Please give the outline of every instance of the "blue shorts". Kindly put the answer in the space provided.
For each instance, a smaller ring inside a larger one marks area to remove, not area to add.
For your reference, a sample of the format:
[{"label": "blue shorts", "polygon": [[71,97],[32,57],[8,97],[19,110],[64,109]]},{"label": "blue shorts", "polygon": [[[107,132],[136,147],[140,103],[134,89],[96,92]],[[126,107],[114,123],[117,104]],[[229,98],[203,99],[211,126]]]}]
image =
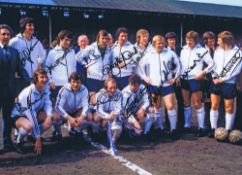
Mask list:
[{"label": "blue shorts", "polygon": [[102,80],[97,80],[89,78],[87,78],[86,81],[86,85],[89,92],[97,92],[104,87],[104,81]]},{"label": "blue shorts", "polygon": [[172,85],[165,87],[163,87],[159,86],[161,87],[150,85],[148,86],[147,87],[147,92],[152,94],[159,95],[163,96],[163,97],[169,94],[174,93],[173,87]]},{"label": "blue shorts", "polygon": [[67,114],[75,118],[76,116],[80,111],[81,110],[83,109],[81,108],[77,110],[77,111],[69,113]]},{"label": "blue shorts", "polygon": [[232,99],[236,97],[236,86],[235,84],[227,83],[222,83],[218,85],[216,85],[213,83],[212,82],[211,89],[211,93],[213,94],[222,96],[225,99]]},{"label": "blue shorts", "polygon": [[122,90],[130,83],[128,82],[129,76],[123,77],[118,77],[114,76],[114,78],[117,82],[118,88],[120,90]]},{"label": "blue shorts", "polygon": [[189,80],[181,79],[181,85],[182,89],[184,89],[191,92],[191,93],[199,91],[201,91],[202,88],[201,87],[202,81],[201,80],[197,80],[193,79]]}]

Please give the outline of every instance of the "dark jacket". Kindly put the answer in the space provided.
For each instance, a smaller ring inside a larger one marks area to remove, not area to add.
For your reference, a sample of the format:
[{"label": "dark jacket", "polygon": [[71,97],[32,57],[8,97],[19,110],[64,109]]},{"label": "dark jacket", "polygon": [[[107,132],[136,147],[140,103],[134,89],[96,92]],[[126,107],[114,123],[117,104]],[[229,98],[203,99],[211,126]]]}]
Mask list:
[{"label": "dark jacket", "polygon": [[20,83],[29,84],[31,79],[30,78],[27,73],[23,67],[22,63],[20,59],[19,54],[17,50],[11,47],[7,47],[7,57],[4,53],[3,48],[0,47],[0,66],[1,70],[0,83],[1,88],[7,88],[8,96],[11,97],[16,97],[21,89],[20,89],[18,84]]}]

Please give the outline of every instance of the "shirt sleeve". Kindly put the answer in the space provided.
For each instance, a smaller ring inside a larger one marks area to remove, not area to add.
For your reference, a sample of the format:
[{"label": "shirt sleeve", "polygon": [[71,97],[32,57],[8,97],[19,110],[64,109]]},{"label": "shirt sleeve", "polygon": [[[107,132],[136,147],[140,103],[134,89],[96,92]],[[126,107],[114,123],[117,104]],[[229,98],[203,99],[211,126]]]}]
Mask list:
[{"label": "shirt sleeve", "polygon": [[68,114],[65,110],[64,107],[65,103],[68,98],[68,94],[64,87],[62,88],[61,89],[58,94],[55,106],[56,111],[60,114],[58,115],[60,115],[65,118],[67,118]]},{"label": "shirt sleeve", "polygon": [[106,103],[104,103],[106,100],[106,96],[103,92],[99,92],[97,95],[97,106],[96,104],[97,108],[97,112],[100,117],[104,119],[106,119],[110,116],[109,115],[107,112],[106,113],[104,108]]},{"label": "shirt sleeve", "polygon": [[49,83],[50,82],[54,81],[52,79],[52,71],[54,63],[54,58],[52,56],[52,51],[50,51],[46,58],[46,59],[43,64],[44,69],[47,71],[49,79]]},{"label": "shirt sleeve", "polygon": [[146,71],[145,73],[145,69],[147,62],[146,64],[147,56],[144,56],[140,61],[138,67],[140,68],[137,69],[139,76],[140,74],[141,79],[145,80],[143,79],[147,78]]},{"label": "shirt sleeve", "polygon": [[142,107],[144,110],[147,110],[150,105],[148,97],[148,95],[147,91],[145,87],[144,87],[141,89],[142,93],[141,93],[143,97],[143,101],[144,103]]},{"label": "shirt sleeve", "polygon": [[209,73],[215,68],[215,64],[212,58],[207,50],[206,51],[206,52],[203,59],[204,61],[207,65],[207,67],[203,70],[207,73]]},{"label": "shirt sleeve", "polygon": [[[242,54],[240,50],[238,56],[236,60],[237,61],[232,67],[226,74],[227,75],[221,78],[223,80],[221,81],[226,81],[233,78],[237,76],[241,73],[242,67],[242,58],[241,56]],[[234,56],[232,59],[235,58]]]},{"label": "shirt sleeve", "polygon": [[82,116],[86,117],[89,105],[88,104],[88,91],[86,88],[83,93],[82,99],[83,97],[82,102],[82,112],[81,116]]},{"label": "shirt sleeve", "polygon": [[181,75],[182,68],[180,60],[176,53],[174,53],[173,55],[174,61],[175,66],[176,64],[176,73],[174,78],[176,79],[179,78],[180,74]]},{"label": "shirt sleeve", "polygon": [[50,99],[50,93],[49,89],[47,90],[45,91],[47,91],[44,97],[44,110],[47,115],[48,116],[52,117],[52,103]]},{"label": "shirt sleeve", "polygon": [[34,126],[33,130],[32,131],[33,134],[35,138],[39,138],[40,136],[40,131],[37,118],[37,113],[34,109],[34,108],[31,104],[33,96],[32,98],[32,92],[30,89],[30,92],[25,94],[21,94],[19,97],[19,101],[22,107],[25,107],[26,111],[25,109],[24,113],[28,119]]}]

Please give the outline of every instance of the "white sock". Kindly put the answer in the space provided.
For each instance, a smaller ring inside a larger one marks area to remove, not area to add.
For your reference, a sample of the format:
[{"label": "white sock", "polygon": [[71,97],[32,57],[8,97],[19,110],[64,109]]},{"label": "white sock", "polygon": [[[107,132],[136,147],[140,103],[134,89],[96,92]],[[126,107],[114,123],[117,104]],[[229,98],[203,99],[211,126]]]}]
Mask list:
[{"label": "white sock", "polygon": [[176,124],[177,120],[176,115],[176,110],[174,109],[172,110],[168,110],[167,112],[170,124],[170,129],[171,131],[176,129]]},{"label": "white sock", "polygon": [[191,126],[191,121],[192,109],[189,105],[189,107],[184,107],[184,114],[185,122],[184,127],[186,128],[190,128]]},{"label": "white sock", "polygon": [[162,109],[160,108],[158,109],[157,109],[155,114],[157,125],[159,129],[163,129],[162,115]]},{"label": "white sock", "polygon": [[18,134],[18,130],[16,129],[14,129],[14,135],[17,136]]},{"label": "white sock", "polygon": [[212,110],[211,108],[210,113],[210,118],[211,128],[213,129],[217,129],[217,123],[219,114],[218,110]]},{"label": "white sock", "polygon": [[205,118],[205,113],[203,105],[201,108],[196,110],[198,125],[199,128],[204,128],[204,124],[205,120],[204,122]]},{"label": "white sock", "polygon": [[145,118],[144,129],[143,133],[146,134],[149,132],[152,125],[154,121],[154,114],[152,113],[148,113]]},{"label": "white sock", "polygon": [[226,130],[232,130],[234,124],[235,114],[233,113],[234,114],[226,113],[225,116],[225,121],[226,127],[225,125]]},{"label": "white sock", "polygon": [[21,127],[21,128],[18,129],[18,134],[17,141],[15,142],[19,143],[23,142],[24,137],[29,133],[25,130],[25,129]]}]

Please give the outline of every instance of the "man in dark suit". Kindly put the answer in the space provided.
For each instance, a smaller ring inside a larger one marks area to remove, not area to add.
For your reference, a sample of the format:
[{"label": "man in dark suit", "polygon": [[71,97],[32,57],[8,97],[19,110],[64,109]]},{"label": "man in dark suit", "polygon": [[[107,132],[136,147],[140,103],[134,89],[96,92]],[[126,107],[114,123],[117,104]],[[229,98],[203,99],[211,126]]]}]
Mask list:
[{"label": "man in dark suit", "polygon": [[11,138],[11,131],[12,125],[10,115],[14,104],[14,100],[17,95],[16,86],[16,76],[19,76],[24,77],[24,81],[30,81],[28,74],[24,70],[17,50],[13,48],[8,46],[10,38],[11,31],[12,31],[10,27],[8,25],[4,24],[0,24],[0,68],[1,72],[0,77],[0,110],[2,110],[2,137],[3,149],[5,150],[9,150],[13,148],[13,146]]}]

